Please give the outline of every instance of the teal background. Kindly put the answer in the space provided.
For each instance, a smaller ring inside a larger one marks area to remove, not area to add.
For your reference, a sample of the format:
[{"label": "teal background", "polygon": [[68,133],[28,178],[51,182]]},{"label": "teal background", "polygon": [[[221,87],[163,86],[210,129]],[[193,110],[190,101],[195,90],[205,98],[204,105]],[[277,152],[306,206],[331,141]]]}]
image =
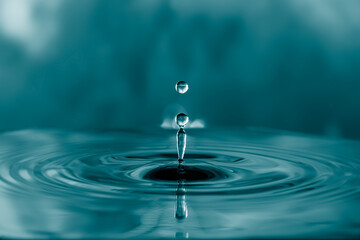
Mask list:
[{"label": "teal background", "polygon": [[[219,126],[239,127],[250,126],[271,128],[319,134],[331,137],[360,138],[360,1],[354,0],[281,0],[261,1],[199,0],[195,1],[125,0],[121,1],[69,0],[0,0],[0,130],[30,128],[105,129],[148,127],[160,126],[164,119],[172,118],[177,111],[185,111],[192,120],[201,119],[208,128]],[[180,97],[174,90],[175,83],[181,80],[188,81],[190,88],[186,95]]]}]

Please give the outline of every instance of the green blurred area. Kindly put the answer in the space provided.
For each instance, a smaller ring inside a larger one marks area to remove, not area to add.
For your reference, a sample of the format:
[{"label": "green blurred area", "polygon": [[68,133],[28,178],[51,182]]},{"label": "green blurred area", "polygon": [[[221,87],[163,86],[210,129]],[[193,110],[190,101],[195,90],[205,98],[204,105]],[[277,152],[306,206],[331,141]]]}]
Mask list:
[{"label": "green blurred area", "polygon": [[[255,126],[322,134],[333,137],[360,138],[360,24],[360,1],[313,0],[231,1],[200,0],[196,1],[125,0],[121,1],[101,0],[0,0],[0,130],[38,127],[42,128],[97,129],[130,128],[149,126],[160,126],[164,119],[171,118],[179,111],[186,111],[191,120],[200,119],[208,126]],[[181,80],[188,81],[190,88],[187,94],[180,96],[174,90],[175,83]]]}]

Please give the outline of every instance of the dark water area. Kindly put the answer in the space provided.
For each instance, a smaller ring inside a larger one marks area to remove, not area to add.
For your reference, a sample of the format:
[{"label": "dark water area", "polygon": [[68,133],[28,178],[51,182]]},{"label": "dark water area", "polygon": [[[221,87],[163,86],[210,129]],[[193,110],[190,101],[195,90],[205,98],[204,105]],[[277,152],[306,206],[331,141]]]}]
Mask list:
[{"label": "dark water area", "polygon": [[265,239],[283,238],[288,239],[357,239],[360,235],[360,188],[360,142],[269,130],[247,129],[214,130],[192,129],[188,131],[187,151],[184,158],[185,174],[178,175],[176,143],[173,130],[154,129],[154,131],[80,132],[53,130],[25,130],[1,133],[0,141],[0,236],[5,239],[32,238],[72,239],[76,238],[163,239]]}]

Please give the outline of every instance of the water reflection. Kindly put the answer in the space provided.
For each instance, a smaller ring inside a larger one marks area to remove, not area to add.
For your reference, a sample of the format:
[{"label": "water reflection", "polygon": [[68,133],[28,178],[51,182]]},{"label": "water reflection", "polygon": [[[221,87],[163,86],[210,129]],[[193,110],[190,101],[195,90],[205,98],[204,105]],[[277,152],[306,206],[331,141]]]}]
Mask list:
[{"label": "water reflection", "polygon": [[184,184],[184,180],[180,179],[178,182],[178,186],[176,192],[176,210],[175,215],[176,219],[181,220],[183,220],[187,218],[188,216],[188,211],[186,199],[186,192]]}]

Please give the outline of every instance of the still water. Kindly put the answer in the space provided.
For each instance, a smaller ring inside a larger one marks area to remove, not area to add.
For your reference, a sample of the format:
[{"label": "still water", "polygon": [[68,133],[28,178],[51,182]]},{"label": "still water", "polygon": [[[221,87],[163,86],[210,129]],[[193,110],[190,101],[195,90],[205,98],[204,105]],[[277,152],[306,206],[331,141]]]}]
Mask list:
[{"label": "still water", "polygon": [[55,130],[26,130],[1,133],[0,140],[0,235],[3,239],[19,238],[116,238],[167,239],[286,238],[310,238],[357,239],[360,235],[360,142],[347,140],[330,139],[300,134],[258,129],[236,129],[224,130],[192,129],[187,131],[187,146],[184,158],[184,173],[179,175],[177,171],[178,163],[176,141],[173,130],[154,129],[150,130],[126,130],[114,132],[71,132]]}]

